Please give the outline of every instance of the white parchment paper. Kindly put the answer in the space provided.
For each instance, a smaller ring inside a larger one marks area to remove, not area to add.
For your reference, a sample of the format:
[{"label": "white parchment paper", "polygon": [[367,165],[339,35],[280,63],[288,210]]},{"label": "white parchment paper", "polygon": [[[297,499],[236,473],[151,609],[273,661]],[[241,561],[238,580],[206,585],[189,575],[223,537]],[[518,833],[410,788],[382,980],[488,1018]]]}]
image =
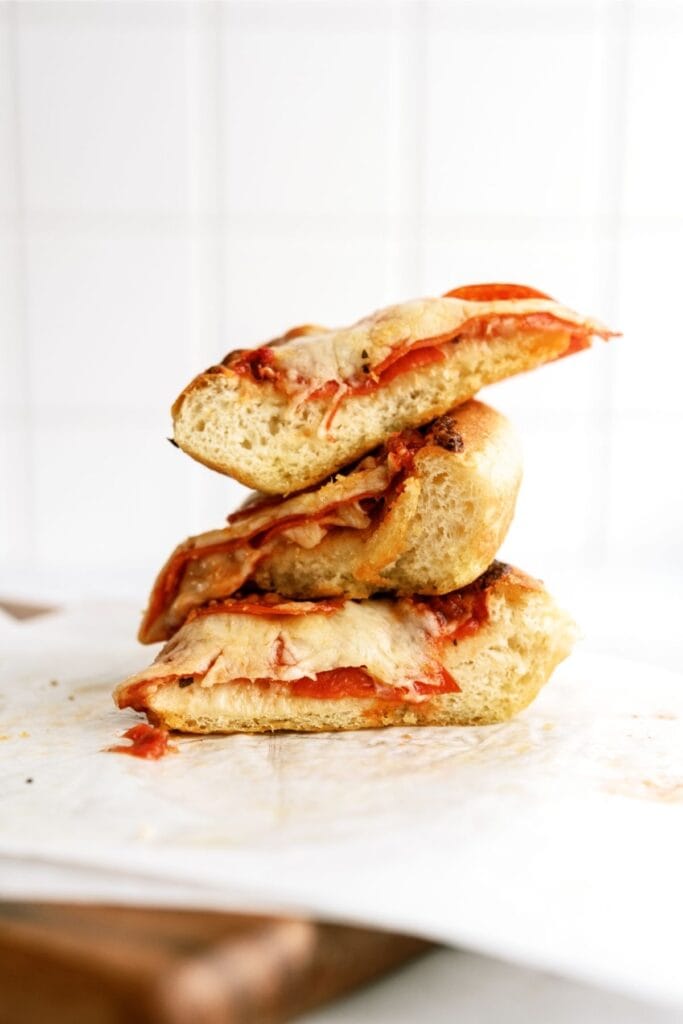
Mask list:
[{"label": "white parchment paper", "polygon": [[115,710],[109,693],[117,681],[144,664],[153,652],[132,641],[138,614],[129,605],[99,605],[20,624],[0,619],[0,896],[7,898],[70,898],[229,909],[293,911],[399,929],[579,977],[648,998],[683,1004],[683,679],[673,673],[609,657],[578,653],[560,669],[535,704],[511,724],[473,729],[398,729],[345,734],[180,738],[178,754],[153,763],[103,752],[139,715]]}]

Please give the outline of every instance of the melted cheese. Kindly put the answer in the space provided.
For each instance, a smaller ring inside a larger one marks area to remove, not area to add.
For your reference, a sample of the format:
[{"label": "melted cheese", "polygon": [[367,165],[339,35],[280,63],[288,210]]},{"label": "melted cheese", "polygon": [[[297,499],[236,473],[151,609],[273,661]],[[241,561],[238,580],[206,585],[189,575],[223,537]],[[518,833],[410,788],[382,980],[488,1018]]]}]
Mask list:
[{"label": "melted cheese", "polygon": [[296,617],[269,617],[229,613],[208,614],[186,623],[166,646],[152,666],[122,684],[116,694],[121,701],[127,688],[142,684],[174,684],[178,677],[192,676],[200,686],[208,687],[238,680],[273,679],[284,683],[332,669],[348,667],[363,667],[382,684],[407,691],[405,699],[420,700],[425,698],[415,690],[415,682],[436,683],[441,679],[440,628],[438,618],[428,608],[400,600],[348,601],[337,611],[326,615],[313,613]]},{"label": "melted cheese", "polygon": [[[321,540],[330,526],[343,526],[363,530],[370,522],[357,503],[363,497],[385,494],[394,473],[385,460],[368,457],[357,469],[345,476],[341,475],[322,487],[250,510],[247,506],[230,526],[192,537],[175,550],[157,577],[140,633],[144,641],[163,638],[156,629],[177,626],[194,606],[233,592],[241,586],[278,538],[251,547],[250,539],[292,521],[281,532],[303,547],[312,547]],[[168,617],[168,623],[160,625],[159,618]]]},{"label": "melted cheese", "polygon": [[535,298],[498,300],[485,302],[444,297],[415,300],[383,309],[347,328],[324,330],[294,338],[273,349],[275,364],[283,370],[285,379],[293,389],[302,380],[307,382],[307,391],[332,380],[339,384],[362,377],[362,366],[377,367],[398,349],[432,338],[452,337],[470,319],[515,316],[536,313],[548,313],[560,320],[591,333],[602,334],[606,331],[600,323],[584,317],[552,300]]},{"label": "melted cheese", "polygon": [[347,475],[339,475],[323,486],[281,500],[250,511],[248,503],[229,528],[222,531],[213,531],[192,539],[196,545],[212,544],[217,539],[231,539],[250,537],[267,529],[284,519],[315,516],[334,505],[351,502],[361,496],[382,494],[387,488],[392,474],[385,461],[378,462],[368,458],[362,465]]}]

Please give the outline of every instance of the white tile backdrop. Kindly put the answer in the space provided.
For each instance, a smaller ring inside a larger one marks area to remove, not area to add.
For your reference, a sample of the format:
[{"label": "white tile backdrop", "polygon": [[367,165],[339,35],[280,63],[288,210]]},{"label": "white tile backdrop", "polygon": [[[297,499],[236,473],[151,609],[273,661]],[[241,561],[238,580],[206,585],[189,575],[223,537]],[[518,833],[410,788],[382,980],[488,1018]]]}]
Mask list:
[{"label": "white tile backdrop", "polygon": [[490,391],[489,398],[516,419],[526,450],[526,481],[504,554],[546,577],[575,566],[683,569],[682,408],[683,337],[676,306],[683,283],[683,133],[683,7],[682,3],[498,1],[230,2],[223,3],[0,3],[0,592],[142,592],[169,547],[189,532],[216,526],[239,497],[239,486],[197,465],[167,444],[169,403],[190,375],[238,345],[254,343],[300,321],[343,323],[387,302],[476,280],[522,280],[623,329],[624,339]]}]

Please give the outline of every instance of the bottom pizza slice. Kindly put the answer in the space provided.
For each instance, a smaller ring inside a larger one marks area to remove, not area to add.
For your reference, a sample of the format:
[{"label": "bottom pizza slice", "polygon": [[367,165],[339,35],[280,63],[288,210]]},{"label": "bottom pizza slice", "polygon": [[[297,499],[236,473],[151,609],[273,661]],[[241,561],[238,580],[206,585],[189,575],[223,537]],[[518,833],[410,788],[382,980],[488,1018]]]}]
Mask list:
[{"label": "bottom pizza slice", "polygon": [[118,706],[143,711],[154,724],[193,733],[345,730],[393,725],[460,725],[493,723],[507,719],[529,704],[573,646],[575,626],[538,581],[507,565],[495,563],[478,580],[460,590],[437,597],[414,597],[289,601],[276,595],[255,595],[218,602],[195,611],[148,668],[123,682],[114,693]]}]

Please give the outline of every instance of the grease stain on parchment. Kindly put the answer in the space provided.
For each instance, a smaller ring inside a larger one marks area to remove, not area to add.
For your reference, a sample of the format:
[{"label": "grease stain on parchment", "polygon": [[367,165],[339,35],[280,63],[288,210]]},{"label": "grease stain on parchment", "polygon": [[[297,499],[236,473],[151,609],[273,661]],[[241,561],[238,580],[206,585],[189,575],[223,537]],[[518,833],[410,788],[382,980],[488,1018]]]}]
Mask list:
[{"label": "grease stain on parchment", "polygon": [[658,803],[671,804],[683,802],[683,776],[668,778],[664,777],[656,778],[626,778],[614,781],[605,786],[605,791],[612,794],[639,800],[653,801]]}]

